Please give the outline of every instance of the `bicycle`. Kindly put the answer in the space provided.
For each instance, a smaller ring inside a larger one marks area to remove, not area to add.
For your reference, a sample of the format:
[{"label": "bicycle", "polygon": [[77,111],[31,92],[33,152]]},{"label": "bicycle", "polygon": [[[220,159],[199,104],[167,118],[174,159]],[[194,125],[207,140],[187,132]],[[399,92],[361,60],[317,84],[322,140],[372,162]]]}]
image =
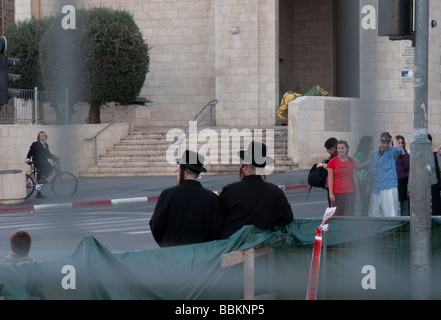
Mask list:
[{"label": "bicycle", "polygon": [[[61,171],[61,169],[58,161],[53,160],[54,168],[51,174],[51,176],[53,175],[51,183],[51,189],[55,195],[61,198],[68,198],[75,194],[77,190],[78,184],[77,180],[73,174],[67,171]],[[44,184],[40,183],[35,183],[38,171],[35,167],[33,161],[28,163],[31,167],[31,173],[26,175],[26,199],[33,194],[34,190],[38,191],[42,190]]]}]

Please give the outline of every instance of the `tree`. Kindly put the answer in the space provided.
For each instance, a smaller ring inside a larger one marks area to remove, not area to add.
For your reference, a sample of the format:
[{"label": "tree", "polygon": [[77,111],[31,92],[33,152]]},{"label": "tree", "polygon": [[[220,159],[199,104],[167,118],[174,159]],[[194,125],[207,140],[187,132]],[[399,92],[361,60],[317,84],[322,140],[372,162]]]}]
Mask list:
[{"label": "tree", "polygon": [[[80,101],[86,102],[90,100],[90,92],[91,78],[89,60],[86,56],[84,30],[85,25],[84,22],[84,11],[82,10],[76,16],[78,25],[83,27],[76,29],[63,29],[62,24],[63,14],[55,15],[41,39],[39,47],[40,57],[40,64],[43,84],[46,90],[64,92],[67,87],[69,95],[68,111],[70,120],[73,110],[72,105]],[[61,112],[57,106],[53,106],[59,119]]]},{"label": "tree", "polygon": [[41,71],[45,88],[52,90],[63,90],[68,87],[71,102],[85,101],[90,103],[88,123],[100,123],[100,106],[107,102],[128,103],[136,99],[145,81],[145,77],[149,70],[149,55],[148,46],[143,39],[142,35],[131,14],[124,10],[118,10],[102,7],[88,9],[81,9],[76,12],[76,29],[65,30],[61,26],[63,15],[57,15],[52,21],[40,44],[40,57]]},{"label": "tree", "polygon": [[6,55],[12,57],[20,59],[20,64],[16,66],[11,66],[10,69],[11,73],[15,73],[21,75],[21,80],[14,83],[10,83],[10,87],[33,90],[36,87],[44,90],[42,83],[39,59],[39,47],[42,36],[45,33],[53,18],[51,17],[46,17],[41,19],[37,19],[33,18],[13,24],[9,24],[6,28],[4,34],[7,39],[8,45]]},{"label": "tree", "polygon": [[126,11],[106,9],[107,8],[96,8],[89,11],[87,25],[89,26],[87,55],[90,57],[92,80],[89,119],[99,119],[99,106],[105,102],[119,102],[125,104],[135,100],[139,93],[145,81],[145,77],[149,70],[149,60],[148,46],[145,42],[139,29],[135,23],[132,16]]}]

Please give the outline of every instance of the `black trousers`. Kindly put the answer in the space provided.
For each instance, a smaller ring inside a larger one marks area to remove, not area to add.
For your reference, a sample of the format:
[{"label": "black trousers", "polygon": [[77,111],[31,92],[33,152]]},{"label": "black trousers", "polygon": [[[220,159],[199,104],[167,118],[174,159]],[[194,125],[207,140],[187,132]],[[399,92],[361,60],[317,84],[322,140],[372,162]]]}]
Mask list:
[{"label": "black trousers", "polygon": [[37,170],[37,182],[40,183],[40,180],[44,178],[47,178],[51,173],[53,169],[53,166],[47,161],[45,162],[39,163],[35,163],[35,166]]},{"label": "black trousers", "polygon": [[432,199],[431,201],[432,215],[441,215],[441,207],[440,188],[439,186],[437,182],[437,184],[433,184],[431,187],[431,195]]},{"label": "black trousers", "polygon": [[334,194],[335,198],[335,204],[334,204],[337,208],[334,214],[334,215],[339,216],[354,216],[355,198],[355,192],[351,192],[349,193],[336,193]]}]

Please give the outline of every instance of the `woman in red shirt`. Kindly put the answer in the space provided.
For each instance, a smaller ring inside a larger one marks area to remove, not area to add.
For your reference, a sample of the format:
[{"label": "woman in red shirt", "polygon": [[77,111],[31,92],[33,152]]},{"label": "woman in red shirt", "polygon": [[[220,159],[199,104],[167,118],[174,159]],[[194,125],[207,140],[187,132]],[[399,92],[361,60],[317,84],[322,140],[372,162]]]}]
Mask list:
[{"label": "woman in red shirt", "polygon": [[348,156],[349,148],[348,143],[341,139],[337,144],[337,150],[338,156],[330,160],[327,166],[328,172],[329,195],[330,195],[331,204],[337,208],[334,215],[349,216],[354,215],[355,199],[359,199],[359,190],[358,179],[356,173],[356,161]]}]

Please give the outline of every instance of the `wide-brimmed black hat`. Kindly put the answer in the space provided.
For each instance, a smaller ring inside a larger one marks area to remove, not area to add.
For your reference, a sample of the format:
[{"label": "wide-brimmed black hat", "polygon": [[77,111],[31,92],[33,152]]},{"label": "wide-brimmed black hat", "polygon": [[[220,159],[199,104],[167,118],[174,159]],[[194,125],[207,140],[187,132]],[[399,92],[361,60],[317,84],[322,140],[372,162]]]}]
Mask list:
[{"label": "wide-brimmed black hat", "polygon": [[189,150],[185,150],[181,159],[177,159],[177,163],[195,172],[207,172],[206,168],[203,167],[203,162],[204,164],[205,157],[196,152]]},{"label": "wide-brimmed black hat", "polygon": [[241,150],[238,154],[241,159],[245,161],[245,163],[250,163],[256,167],[262,168],[268,165],[274,164],[274,159],[268,156],[267,155],[267,148],[265,144],[260,142],[252,141],[249,145],[247,150]]}]

